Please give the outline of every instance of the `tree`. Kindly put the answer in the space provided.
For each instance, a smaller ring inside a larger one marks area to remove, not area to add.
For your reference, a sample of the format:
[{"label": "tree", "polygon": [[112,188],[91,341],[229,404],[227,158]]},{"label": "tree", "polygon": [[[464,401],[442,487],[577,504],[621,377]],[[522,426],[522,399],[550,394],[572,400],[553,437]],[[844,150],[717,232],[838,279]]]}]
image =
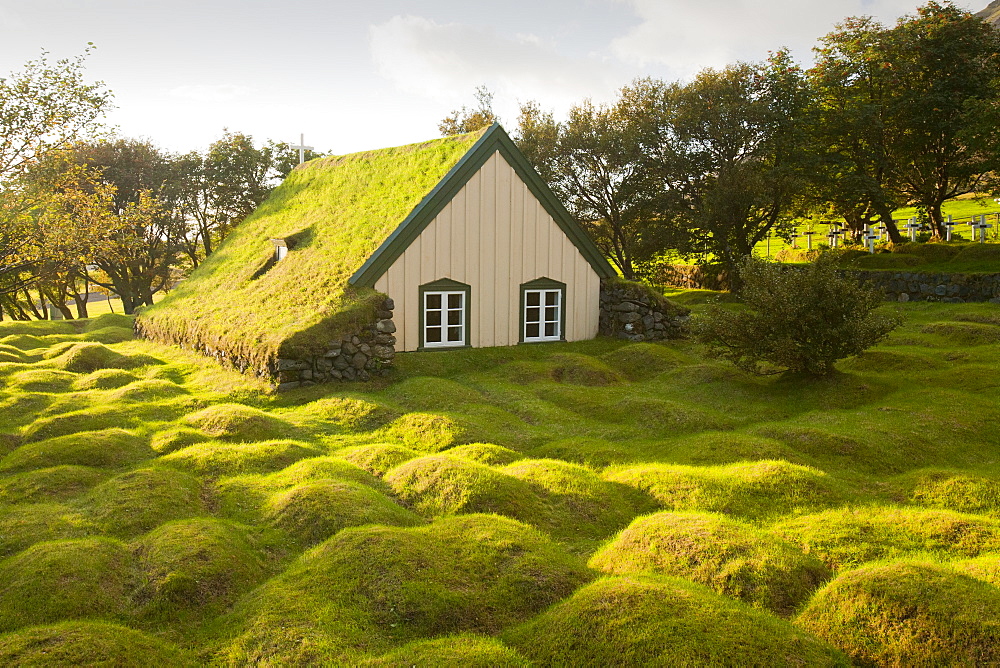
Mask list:
[{"label": "tree", "polygon": [[821,166],[820,197],[831,204],[833,214],[843,216],[857,239],[875,215],[885,226],[891,239],[899,243],[902,239],[891,212],[906,201],[896,177],[891,150],[900,129],[892,117],[892,97],[898,93],[891,71],[891,63],[886,61],[885,28],[870,18],[848,18],[822,40],[823,46],[817,50],[817,63],[808,73],[816,101],[816,121],[813,125],[816,143],[825,153]]},{"label": "tree", "polygon": [[734,277],[743,260],[768,233],[789,231],[815,169],[814,150],[808,137],[810,96],[803,72],[785,52],[778,52],[763,64],[740,63],[721,70],[705,70],[686,86],[653,86],[648,88],[640,141],[647,171],[660,181],[659,220],[676,221],[672,227],[689,231],[679,249],[688,253],[707,252],[726,265]]},{"label": "tree", "polygon": [[825,255],[803,268],[791,268],[750,257],[741,261],[740,274],[743,282],[739,294],[746,308],[734,309],[718,304],[711,305],[703,316],[694,323],[695,338],[708,346],[711,353],[729,361],[742,370],[758,374],[788,372],[821,375],[833,373],[835,361],[858,354],[886,338],[902,321],[901,315],[881,312],[885,297],[880,289],[859,283],[854,276],[840,274],[834,256]]},{"label": "tree", "polygon": [[997,129],[1000,125],[1000,32],[968,12],[960,9],[950,2],[940,3],[932,1],[917,9],[916,16],[903,18],[886,36],[885,53],[895,92],[890,113],[898,127],[892,145],[892,155],[901,191],[914,203],[927,211],[935,236],[944,236],[945,229],[941,206],[947,200],[963,194],[999,187],[995,175],[1000,169],[1000,144],[997,140]]},{"label": "tree", "polygon": [[438,129],[444,137],[471,132],[488,127],[498,120],[492,108],[493,94],[484,84],[475,89],[476,107],[470,110],[464,105],[459,109],[453,111],[439,123]]}]

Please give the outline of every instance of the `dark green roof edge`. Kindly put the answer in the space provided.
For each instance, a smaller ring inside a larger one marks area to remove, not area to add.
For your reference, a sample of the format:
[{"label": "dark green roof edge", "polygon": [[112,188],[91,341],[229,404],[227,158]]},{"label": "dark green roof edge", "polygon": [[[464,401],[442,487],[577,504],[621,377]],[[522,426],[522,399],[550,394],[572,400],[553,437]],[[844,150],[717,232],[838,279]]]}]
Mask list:
[{"label": "dark green roof edge", "polygon": [[595,244],[544,182],[500,125],[494,123],[411,212],[406,218],[351,277],[348,282],[359,287],[374,287],[375,283],[484,164],[494,152],[499,151],[564,233],[569,238],[600,277],[607,278],[618,276]]}]

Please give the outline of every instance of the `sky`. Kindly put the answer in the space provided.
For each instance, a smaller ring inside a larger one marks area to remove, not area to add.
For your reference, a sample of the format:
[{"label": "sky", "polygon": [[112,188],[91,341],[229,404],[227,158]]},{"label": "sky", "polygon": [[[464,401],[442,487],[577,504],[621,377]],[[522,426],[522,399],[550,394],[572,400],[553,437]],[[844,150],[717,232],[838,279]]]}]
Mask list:
[{"label": "sky", "polygon": [[[818,39],[847,16],[870,15],[888,24],[916,10],[917,0],[511,0],[487,3],[474,0],[73,0],[0,0],[0,73],[15,71],[46,49],[54,58],[80,55],[91,41],[96,47],[85,65],[90,79],[103,81],[114,93],[116,109],[106,119],[124,137],[147,138],[170,152],[203,151],[227,129],[252,135],[258,143],[266,139],[298,143],[300,132],[315,149],[338,154],[415,142],[438,136],[437,123],[456,107],[473,105],[475,87],[485,84],[495,95],[494,107],[509,131],[515,126],[518,104],[533,99],[560,118],[571,105],[590,97],[596,103],[612,102],[618,89],[639,76],[685,81],[703,68],[764,59],[769,52],[786,46],[806,66]],[[955,3],[974,12],[989,1]]]}]

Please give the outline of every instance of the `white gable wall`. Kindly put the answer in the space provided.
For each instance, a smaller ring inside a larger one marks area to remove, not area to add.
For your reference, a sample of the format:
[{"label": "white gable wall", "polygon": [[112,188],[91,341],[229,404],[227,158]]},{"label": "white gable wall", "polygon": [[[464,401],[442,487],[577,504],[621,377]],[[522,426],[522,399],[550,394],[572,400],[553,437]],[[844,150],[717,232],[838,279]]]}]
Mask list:
[{"label": "white gable wall", "polygon": [[566,341],[593,339],[598,331],[600,278],[501,155],[496,152],[376,282],[375,288],[395,301],[394,319],[397,329],[396,351],[415,351],[419,345],[419,286],[440,279],[450,279],[471,285],[469,341],[473,347],[516,345],[520,338],[520,285],[538,278],[549,278],[566,283]]}]

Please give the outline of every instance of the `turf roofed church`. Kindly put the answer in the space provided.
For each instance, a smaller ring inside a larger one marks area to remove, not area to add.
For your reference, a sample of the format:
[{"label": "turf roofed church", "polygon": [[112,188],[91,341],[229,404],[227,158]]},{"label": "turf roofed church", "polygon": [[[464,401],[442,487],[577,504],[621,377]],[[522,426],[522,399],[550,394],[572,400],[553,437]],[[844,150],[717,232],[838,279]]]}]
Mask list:
[{"label": "turf roofed church", "polygon": [[584,340],[597,336],[601,317],[602,280],[616,275],[597,247],[551,192],[499,124],[485,130],[406,146],[313,160],[297,167],[272,194],[205,262],[161,302],[139,314],[137,330],[146,337],[199,350],[244,371],[270,378],[282,387],[333,380],[366,380],[390,364],[396,352]]}]

